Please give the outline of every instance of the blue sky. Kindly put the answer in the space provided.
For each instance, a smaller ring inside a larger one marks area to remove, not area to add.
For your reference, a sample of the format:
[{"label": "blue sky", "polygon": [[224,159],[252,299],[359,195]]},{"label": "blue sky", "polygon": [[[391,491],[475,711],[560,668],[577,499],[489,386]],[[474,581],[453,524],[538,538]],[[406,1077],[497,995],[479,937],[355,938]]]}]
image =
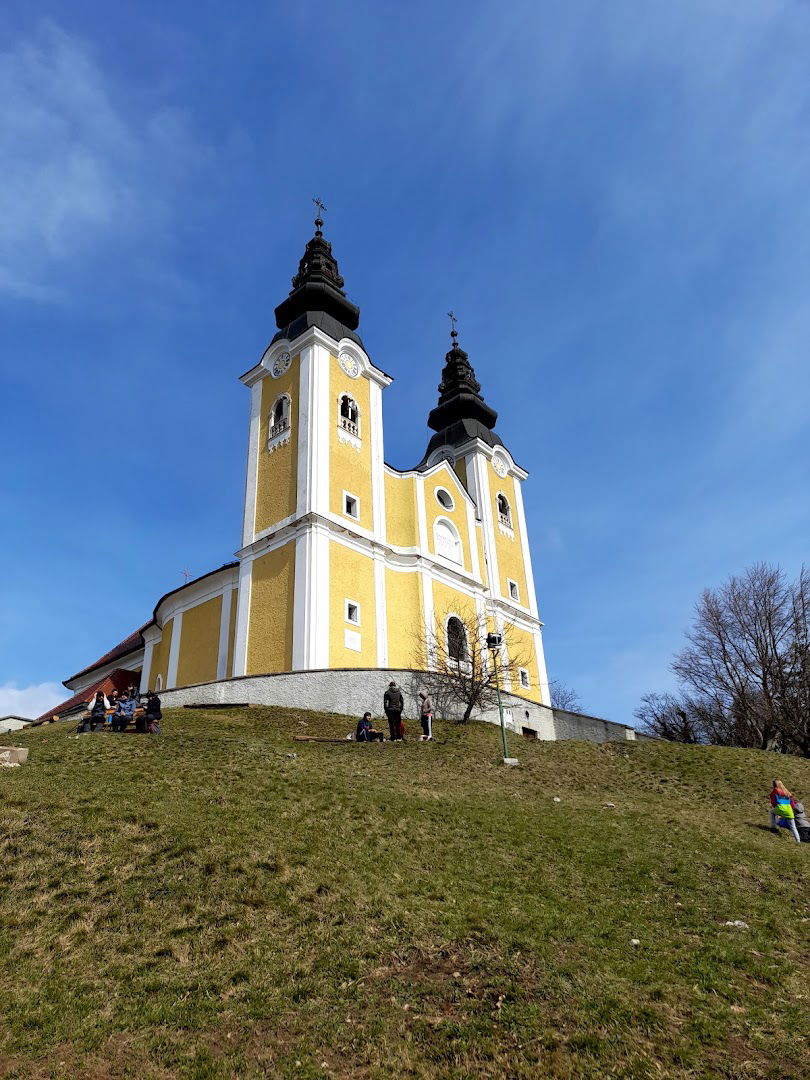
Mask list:
[{"label": "blue sky", "polygon": [[761,558],[796,572],[808,550],[810,270],[810,7],[806,2],[683,0],[676,5],[594,0],[334,5],[323,3],[58,3],[37,5],[7,0],[0,15],[0,489],[4,510],[0,544],[0,711],[40,712],[60,696],[57,684],[144,622],[160,594],[232,557],[239,541],[248,396],[236,377],[257,361],[274,331],[273,308],[285,295],[311,228],[313,194],[328,205],[327,227],[372,359],[397,379],[385,396],[386,458],[402,468],[421,459],[448,336],[446,313],[451,306],[505,443],[531,474],[524,492],[550,673],[576,688],[587,710],[627,722],[642,692],[672,685],[668,668],[700,591]]}]

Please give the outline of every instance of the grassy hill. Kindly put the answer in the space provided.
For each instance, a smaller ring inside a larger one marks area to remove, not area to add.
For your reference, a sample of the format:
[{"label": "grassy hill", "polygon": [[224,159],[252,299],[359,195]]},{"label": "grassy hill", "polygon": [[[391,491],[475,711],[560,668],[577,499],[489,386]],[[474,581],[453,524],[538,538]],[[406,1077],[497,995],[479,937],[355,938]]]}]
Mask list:
[{"label": "grassy hill", "polygon": [[[810,1071],[807,883],[810,849],[767,832],[767,793],[773,771],[810,802],[810,764],[751,752],[657,744],[512,743],[522,762],[517,770],[498,766],[499,731],[489,726],[438,724],[434,744],[368,746],[292,743],[295,733],[345,735],[349,721],[280,709],[169,712],[161,738],[103,735],[75,737],[55,727],[0,738],[0,743],[31,746],[28,764],[0,774],[0,1077],[533,1077],[566,1078],[641,1077],[808,1078]],[[726,928],[726,920],[744,920],[749,929]]]}]

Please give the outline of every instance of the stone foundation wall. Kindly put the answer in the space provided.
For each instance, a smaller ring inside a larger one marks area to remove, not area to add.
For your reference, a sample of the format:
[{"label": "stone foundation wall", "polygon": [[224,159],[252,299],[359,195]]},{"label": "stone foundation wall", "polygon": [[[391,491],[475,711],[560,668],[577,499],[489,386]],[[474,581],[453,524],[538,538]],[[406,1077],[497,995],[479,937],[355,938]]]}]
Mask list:
[{"label": "stone foundation wall", "polygon": [[[349,669],[329,669],[241,677],[163,691],[160,695],[164,709],[194,704],[250,703],[256,705],[272,705],[343,714],[358,718],[367,710],[376,718],[383,717],[383,696],[390,680],[395,680],[403,692],[409,734],[417,734],[419,712],[418,693],[422,686],[420,672],[411,670]],[[584,715],[538,705],[505,691],[502,695],[506,726],[510,731],[544,740],[574,739],[598,742],[635,739],[635,731],[628,726]],[[497,707],[473,714],[474,719],[499,725]],[[447,719],[459,719],[463,712],[458,706],[437,709],[437,714]]]}]

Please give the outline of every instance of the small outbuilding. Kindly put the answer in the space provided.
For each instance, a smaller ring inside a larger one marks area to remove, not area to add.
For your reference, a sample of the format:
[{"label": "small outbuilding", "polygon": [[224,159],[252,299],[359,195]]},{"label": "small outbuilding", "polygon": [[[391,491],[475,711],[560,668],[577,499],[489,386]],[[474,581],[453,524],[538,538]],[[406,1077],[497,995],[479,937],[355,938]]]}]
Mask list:
[{"label": "small outbuilding", "polygon": [[4,734],[10,732],[20,730],[28,726],[32,723],[32,719],[10,714],[0,718],[0,734]]}]

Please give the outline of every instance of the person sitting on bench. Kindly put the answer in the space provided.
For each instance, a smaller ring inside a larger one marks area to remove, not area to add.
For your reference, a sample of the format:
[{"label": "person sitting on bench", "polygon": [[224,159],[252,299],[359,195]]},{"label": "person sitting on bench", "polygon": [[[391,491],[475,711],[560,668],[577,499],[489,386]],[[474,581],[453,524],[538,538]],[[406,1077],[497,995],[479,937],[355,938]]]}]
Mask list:
[{"label": "person sitting on bench", "polygon": [[358,723],[355,738],[357,742],[364,741],[368,742],[375,741],[383,741],[383,733],[374,729],[370,712],[366,712]]}]

